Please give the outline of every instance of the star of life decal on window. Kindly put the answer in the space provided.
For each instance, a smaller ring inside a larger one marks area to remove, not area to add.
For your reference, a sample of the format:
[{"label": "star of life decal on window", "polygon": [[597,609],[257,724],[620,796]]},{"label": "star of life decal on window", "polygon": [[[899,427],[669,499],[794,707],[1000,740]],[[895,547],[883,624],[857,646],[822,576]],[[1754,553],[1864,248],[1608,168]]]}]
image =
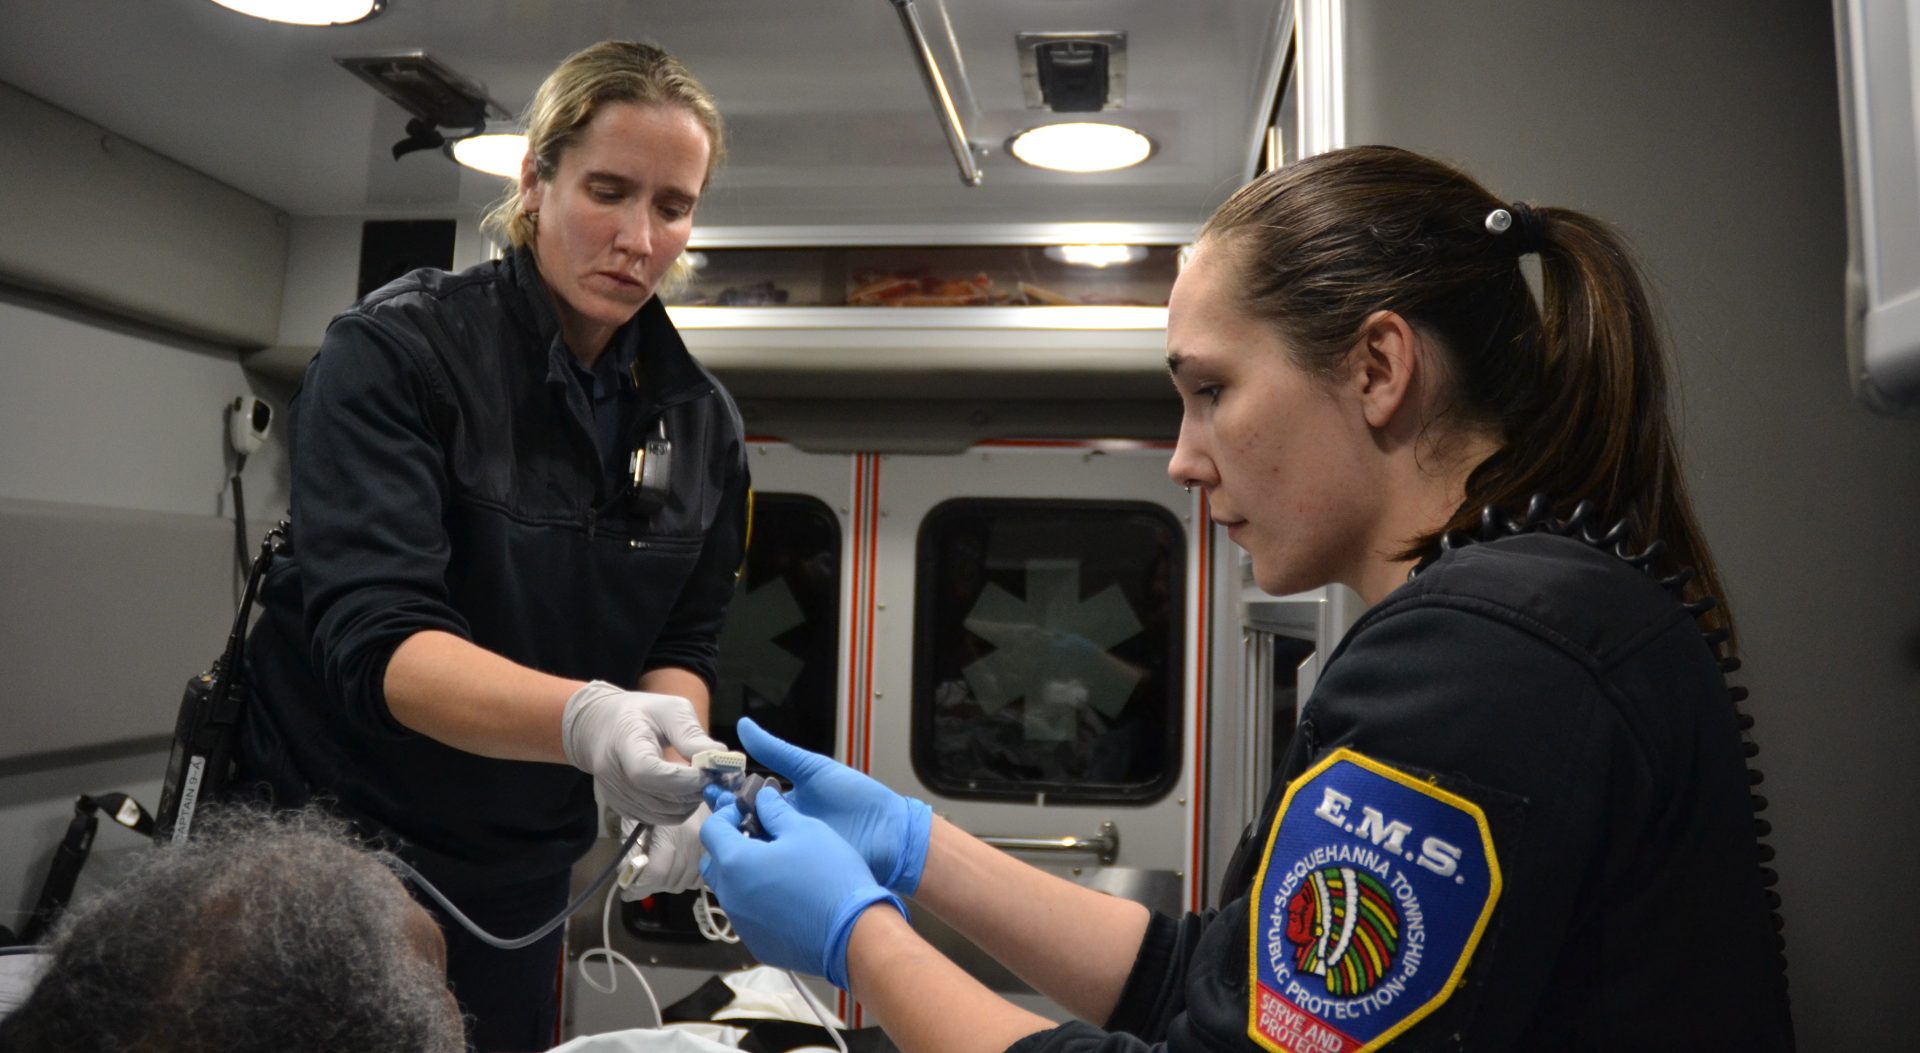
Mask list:
[{"label": "star of life decal on window", "polygon": [[1274,818],[1251,904],[1249,1037],[1272,1053],[1359,1053],[1379,1048],[1442,1004],[1455,989],[1499,897],[1501,878],[1494,845],[1483,810],[1470,801],[1352,751],[1340,748],[1291,783]]}]

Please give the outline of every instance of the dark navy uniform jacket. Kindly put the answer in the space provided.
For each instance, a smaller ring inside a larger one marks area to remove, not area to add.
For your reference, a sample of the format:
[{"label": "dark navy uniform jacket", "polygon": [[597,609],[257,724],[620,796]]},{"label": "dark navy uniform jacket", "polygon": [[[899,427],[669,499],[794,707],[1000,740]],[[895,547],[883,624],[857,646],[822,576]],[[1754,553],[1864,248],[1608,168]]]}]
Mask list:
[{"label": "dark navy uniform jacket", "polygon": [[267,783],[279,805],[325,797],[346,816],[399,835],[423,870],[493,884],[546,877],[565,871],[595,837],[591,779],[567,765],[493,760],[454,749],[398,725],[384,703],[387,660],[402,641],[420,630],[445,630],[521,664],[566,677],[633,685],[645,670],[672,665],[715,681],[717,636],[743,552],[748,482],[740,417],[728,394],[689,354],[656,298],[615,335],[606,355],[632,356],[637,390],[624,450],[656,434],[662,418],[672,447],[670,492],[664,505],[651,513],[636,502],[631,482],[613,483],[596,447],[591,413],[531,253],[523,249],[460,273],[417,271],[375,292],[334,320],[292,406],[292,541],[263,586],[263,612],[247,645],[250,699],[241,739],[241,777]]},{"label": "dark navy uniform jacket", "polygon": [[1177,919],[1154,917],[1107,1031],[1077,1022],[1021,1041],[1021,1051],[1134,1050],[1155,1042],[1176,1050],[1260,1050],[1250,1033],[1250,897],[1282,796],[1290,783],[1334,750],[1345,748],[1471,801],[1484,811],[1505,883],[1457,986],[1439,1006],[1385,1044],[1394,1050],[1784,1050],[1793,1047],[1781,956],[1761,877],[1755,821],[1737,720],[1724,678],[1692,615],[1658,583],[1613,554],[1567,537],[1538,532],[1454,550],[1364,615],[1326,665],[1279,771],[1263,817],[1243,840],[1226,874],[1222,909]]}]

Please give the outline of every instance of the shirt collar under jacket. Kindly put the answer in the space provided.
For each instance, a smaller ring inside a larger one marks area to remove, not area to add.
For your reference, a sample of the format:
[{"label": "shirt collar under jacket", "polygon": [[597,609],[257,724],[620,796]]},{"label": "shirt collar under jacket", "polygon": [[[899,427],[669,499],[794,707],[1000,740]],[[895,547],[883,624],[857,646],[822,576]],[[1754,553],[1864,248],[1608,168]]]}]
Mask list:
[{"label": "shirt collar under jacket", "polygon": [[[643,401],[651,407],[666,406],[705,395],[712,390],[712,384],[691,356],[657,295],[647,301],[633,319],[615,331],[604,354],[612,356],[616,362],[635,364]],[[566,384],[574,361],[562,338],[558,319],[530,248],[521,247],[511,250],[500,262],[517,294],[508,300],[513,314],[549,351],[548,381]]]}]

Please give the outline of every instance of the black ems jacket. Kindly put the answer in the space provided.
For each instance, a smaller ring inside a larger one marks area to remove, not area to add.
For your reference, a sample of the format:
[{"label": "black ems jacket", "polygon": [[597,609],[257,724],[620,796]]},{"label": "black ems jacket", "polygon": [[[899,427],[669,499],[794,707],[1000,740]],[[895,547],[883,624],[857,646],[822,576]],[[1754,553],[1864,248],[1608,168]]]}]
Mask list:
[{"label": "black ems jacket", "polygon": [[[1565,536],[1531,533],[1452,551],[1366,613],[1334,652],[1307,704],[1262,816],[1228,866],[1221,909],[1181,918],[1154,917],[1108,1028],[1072,1023],[1018,1042],[1019,1051],[1208,1050],[1784,1050],[1793,1047],[1781,961],[1762,883],[1748,779],[1729,690],[1693,616],[1658,583],[1613,554]],[[1475,856],[1471,837],[1433,846],[1415,812],[1368,811],[1360,792],[1330,793],[1313,782],[1355,754],[1403,779],[1359,778],[1399,797],[1444,793],[1481,811],[1502,879],[1471,951],[1456,958],[1435,935],[1474,887],[1436,878]],[[1263,1018],[1259,975],[1278,963],[1298,1004]],[[1458,969],[1450,989],[1429,1006],[1396,982],[1409,971],[1430,979]],[[1269,837],[1290,823],[1306,842]]]},{"label": "black ems jacket", "polygon": [[622,450],[656,436],[662,421],[673,450],[666,503],[649,512],[628,481],[612,484],[594,443],[591,414],[532,255],[521,250],[463,272],[417,271],[377,291],[333,321],[292,408],[292,541],[263,586],[263,613],[247,645],[250,700],[241,735],[240,772],[287,805],[322,796],[348,817],[400,835],[427,871],[491,884],[555,875],[585,851],[595,834],[590,777],[566,765],[493,760],[454,749],[401,727],[386,708],[382,682],[393,649],[416,631],[444,630],[529,667],[566,677],[633,685],[645,670],[672,665],[715,682],[716,639],[743,552],[748,482],[740,417],[728,394],[689,354],[656,298],[614,336],[609,350],[631,349],[639,405]]}]

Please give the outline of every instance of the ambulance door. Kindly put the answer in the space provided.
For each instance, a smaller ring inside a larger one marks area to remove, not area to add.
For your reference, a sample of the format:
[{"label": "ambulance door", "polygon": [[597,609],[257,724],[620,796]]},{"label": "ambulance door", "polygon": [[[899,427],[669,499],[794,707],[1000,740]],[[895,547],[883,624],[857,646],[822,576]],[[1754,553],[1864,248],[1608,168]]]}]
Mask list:
[{"label": "ambulance door", "polygon": [[754,495],[748,551],[719,641],[720,663],[710,722],[717,737],[738,743],[735,725],[740,716],[750,716],[766,730],[810,750],[838,756],[846,659],[844,647],[850,532],[851,455],[807,453],[778,441],[754,441],[747,446]]},{"label": "ambulance door", "polygon": [[[1029,862],[1087,886],[1176,913],[1197,902],[1199,722],[1205,672],[1198,660],[1210,530],[1193,530],[1196,500],[1171,484],[1164,472],[1169,450],[1133,444],[988,444],[956,456],[870,455],[858,459],[855,474],[849,698],[843,755],[890,786],[920,797],[952,822]],[[1021,992],[1024,985],[920,910],[915,922],[937,945],[998,991]]]},{"label": "ambulance door", "polygon": [[1214,747],[1209,772],[1213,792],[1208,809],[1208,847],[1203,902],[1218,907],[1220,887],[1241,836],[1262,813],[1275,768],[1286,751],[1323,664],[1363,606],[1356,595],[1338,585],[1286,597],[1263,593],[1254,582],[1245,554],[1234,548],[1224,554],[1216,578],[1221,585],[1215,609],[1221,630],[1214,637],[1221,702],[1213,716],[1211,737]]}]

